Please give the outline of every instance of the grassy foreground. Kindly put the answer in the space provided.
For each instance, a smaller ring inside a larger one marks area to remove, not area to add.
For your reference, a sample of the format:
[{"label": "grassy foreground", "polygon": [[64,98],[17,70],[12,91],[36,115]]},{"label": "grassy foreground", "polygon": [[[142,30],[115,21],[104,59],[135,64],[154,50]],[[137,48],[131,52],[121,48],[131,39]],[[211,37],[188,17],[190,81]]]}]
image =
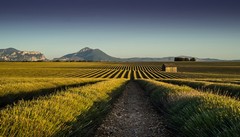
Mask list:
[{"label": "grassy foreground", "polygon": [[63,92],[59,92],[46,97],[42,97],[38,99],[30,101],[21,101],[17,104],[12,107],[8,107],[0,111],[0,136],[26,136],[30,137],[57,136],[73,136],[78,134],[78,136],[82,136],[95,127],[104,114],[108,111],[110,107],[110,103],[119,95],[125,86],[127,80],[121,79],[113,80],[105,81],[94,84],[76,88],[70,88]]},{"label": "grassy foreground", "polygon": [[231,97],[239,99],[240,97],[240,85],[227,83],[218,83],[212,82],[198,81],[182,79],[175,80],[171,79],[173,80],[168,79],[170,80],[161,80],[161,81],[174,84],[181,85],[186,85],[196,89],[200,89],[206,91],[221,95],[231,96]]},{"label": "grassy foreground", "polygon": [[100,81],[100,79],[89,79],[69,78],[20,78],[6,78],[3,80],[2,78],[0,81],[0,107],[2,107],[8,104],[10,104],[19,100],[22,99],[27,100],[25,99],[30,99],[36,96],[48,94],[60,89],[64,89],[68,87],[84,85],[85,84],[92,83]]},{"label": "grassy foreground", "polygon": [[202,92],[198,92],[197,90],[184,86],[178,86],[161,82],[154,81],[150,80],[139,80],[138,82],[144,87],[145,91],[149,94],[152,101],[157,107],[158,109],[162,111],[168,121],[168,125],[172,131],[179,135],[176,136],[199,137],[207,137],[211,136],[226,137],[235,137],[240,136],[240,102],[236,100],[232,99],[228,97],[216,95],[210,93]]}]

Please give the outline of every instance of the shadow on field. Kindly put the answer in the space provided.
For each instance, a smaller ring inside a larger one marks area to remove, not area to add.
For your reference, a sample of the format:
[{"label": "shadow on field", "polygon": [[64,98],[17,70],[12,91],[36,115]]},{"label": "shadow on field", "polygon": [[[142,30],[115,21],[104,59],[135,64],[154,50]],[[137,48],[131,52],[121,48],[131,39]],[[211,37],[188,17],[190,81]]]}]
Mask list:
[{"label": "shadow on field", "polygon": [[87,111],[78,116],[75,121],[67,123],[65,123],[69,128],[60,131],[53,136],[57,137],[62,136],[81,137],[93,137],[97,129],[100,125],[103,120],[111,110],[114,103],[120,96],[125,88],[126,83],[125,85],[122,86],[118,88],[111,93],[107,94],[110,96],[107,99],[99,101],[94,102],[94,103],[91,108]]},{"label": "shadow on field", "polygon": [[23,92],[16,94],[8,94],[4,96],[1,96],[0,99],[0,109],[8,105],[13,105],[13,104],[18,102],[20,100],[31,100],[35,98],[37,98],[41,96],[45,96],[59,91],[64,91],[68,89],[68,88],[72,88],[82,86],[89,84],[94,84],[98,82],[101,82],[99,81],[95,81],[93,82],[89,82],[80,84],[76,84],[61,86],[53,88],[47,88],[33,91],[29,92]]}]

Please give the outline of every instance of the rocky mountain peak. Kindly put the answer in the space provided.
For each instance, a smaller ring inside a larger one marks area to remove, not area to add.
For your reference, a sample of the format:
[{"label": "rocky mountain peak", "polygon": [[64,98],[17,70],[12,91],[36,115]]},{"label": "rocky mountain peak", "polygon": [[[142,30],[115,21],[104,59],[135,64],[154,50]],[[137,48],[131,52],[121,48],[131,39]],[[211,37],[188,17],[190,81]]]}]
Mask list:
[{"label": "rocky mountain peak", "polygon": [[47,60],[45,56],[40,52],[36,51],[22,51],[12,48],[8,48],[4,49],[0,49],[0,61],[42,61]]},{"label": "rocky mountain peak", "polygon": [[3,54],[10,54],[14,52],[16,52],[20,51],[14,48],[7,48],[5,49],[0,49],[0,53]]},{"label": "rocky mountain peak", "polygon": [[88,51],[92,50],[94,50],[88,47],[86,47],[82,49],[79,51],[79,53]]},{"label": "rocky mountain peak", "polygon": [[63,56],[59,58],[55,58],[54,60],[67,61],[71,60],[72,62],[72,60],[77,61],[118,61],[121,59],[113,57],[112,57],[108,55],[102,51],[98,49],[92,49],[88,47],[86,47],[82,49],[78,52],[68,54]]},{"label": "rocky mountain peak", "polygon": [[10,47],[11,48],[6,48],[5,50],[18,51],[20,51],[14,48]]}]

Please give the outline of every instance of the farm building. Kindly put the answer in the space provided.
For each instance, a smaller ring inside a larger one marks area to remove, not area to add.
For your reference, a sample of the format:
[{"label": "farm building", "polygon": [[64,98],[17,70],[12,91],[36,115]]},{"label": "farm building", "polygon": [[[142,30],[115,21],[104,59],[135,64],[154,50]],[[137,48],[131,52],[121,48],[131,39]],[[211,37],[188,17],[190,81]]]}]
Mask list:
[{"label": "farm building", "polygon": [[162,70],[166,72],[177,72],[177,66],[174,64],[163,64],[162,66]]}]

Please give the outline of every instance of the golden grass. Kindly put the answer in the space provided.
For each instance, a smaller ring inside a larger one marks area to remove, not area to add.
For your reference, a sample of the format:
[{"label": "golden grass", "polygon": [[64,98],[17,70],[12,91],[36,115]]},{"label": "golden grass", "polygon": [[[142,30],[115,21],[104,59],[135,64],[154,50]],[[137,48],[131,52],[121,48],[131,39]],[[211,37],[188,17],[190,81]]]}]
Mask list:
[{"label": "golden grass", "polygon": [[174,84],[180,85],[184,85],[189,86],[193,88],[198,89],[202,91],[209,92],[220,95],[224,95],[229,96],[233,98],[238,99],[240,98],[240,85],[236,84],[228,83],[227,82],[223,83],[213,82],[203,81],[199,81],[187,79],[170,79],[166,80],[161,80],[161,81]]},{"label": "golden grass", "polygon": [[[111,92],[119,92],[126,83],[126,80],[120,79],[118,80],[111,80],[102,82],[95,84],[82,87],[78,88],[71,88],[63,92],[59,92],[55,94],[30,101],[22,101],[12,107],[9,107],[0,111],[0,135],[5,136],[27,136],[31,137],[42,136],[65,135],[66,136],[72,132],[71,130],[73,125],[71,123],[82,123],[77,118],[82,114],[90,110],[94,105],[94,103],[102,101],[107,102],[111,100]],[[91,119],[87,122],[93,121],[95,119]],[[87,114],[84,118],[88,118]],[[81,129],[81,126],[77,127]]]},{"label": "golden grass", "polygon": [[191,137],[193,136],[198,137],[219,136],[230,137],[236,136],[240,136],[240,130],[239,132],[240,122],[240,102],[229,97],[217,95],[205,92],[200,92],[197,90],[184,86],[178,86],[161,82],[150,80],[142,81],[139,81],[149,95],[150,95],[151,99],[158,109],[162,111],[166,118],[167,118],[169,127],[180,136],[184,136]]}]

